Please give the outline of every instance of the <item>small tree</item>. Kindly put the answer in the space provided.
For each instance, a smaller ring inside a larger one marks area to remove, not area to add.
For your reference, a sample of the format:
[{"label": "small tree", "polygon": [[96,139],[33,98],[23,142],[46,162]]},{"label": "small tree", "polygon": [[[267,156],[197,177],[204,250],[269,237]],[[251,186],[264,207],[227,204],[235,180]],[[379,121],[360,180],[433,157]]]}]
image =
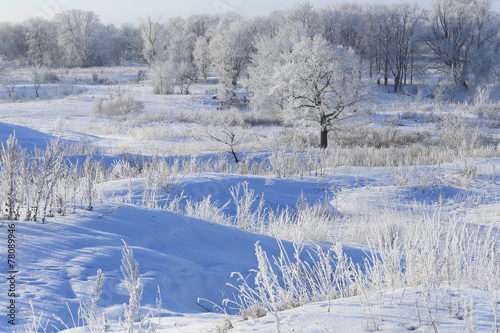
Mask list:
[{"label": "small tree", "polygon": [[342,113],[348,108],[352,107],[367,98],[370,92],[368,84],[359,78],[359,62],[356,55],[352,50],[334,46],[319,35],[312,38],[305,37],[294,46],[291,52],[282,54],[283,59],[275,69],[269,93],[282,96],[290,111],[289,116],[313,121],[319,124],[321,135],[321,148],[326,148],[328,144],[328,134],[334,122],[339,121]]},{"label": "small tree", "polygon": [[240,162],[235,151],[235,147],[243,142],[246,137],[245,130],[245,124],[240,112],[237,108],[232,108],[225,112],[221,113],[220,117],[216,117],[212,123],[214,125],[205,132],[209,138],[222,144],[229,149],[228,153],[232,155],[236,163]]},{"label": "small tree", "polygon": [[30,69],[29,76],[30,79],[34,89],[36,98],[39,98],[39,91],[41,86],[44,82],[46,76],[48,72],[47,68],[39,66],[35,66]]}]

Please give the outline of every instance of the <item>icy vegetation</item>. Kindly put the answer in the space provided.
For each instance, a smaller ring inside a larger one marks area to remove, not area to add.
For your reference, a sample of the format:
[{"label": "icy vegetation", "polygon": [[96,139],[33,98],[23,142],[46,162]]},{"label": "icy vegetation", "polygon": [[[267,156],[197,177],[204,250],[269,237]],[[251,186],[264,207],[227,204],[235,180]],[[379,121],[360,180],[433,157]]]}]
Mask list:
[{"label": "icy vegetation", "polygon": [[0,320],[1,332],[399,332],[500,332],[500,175],[500,89],[498,85],[500,18],[484,0],[436,0],[427,12],[415,5],[360,5],[345,3],[318,8],[302,3],[262,18],[244,18],[235,14],[201,15],[163,20],[150,17],[118,28],[102,24],[94,13],[75,10],[60,13],[52,20],[35,18],[19,24],[0,24],[0,185],[1,223],[0,259],[13,266],[0,268],[0,280],[10,282],[1,288],[0,305],[12,314]]}]

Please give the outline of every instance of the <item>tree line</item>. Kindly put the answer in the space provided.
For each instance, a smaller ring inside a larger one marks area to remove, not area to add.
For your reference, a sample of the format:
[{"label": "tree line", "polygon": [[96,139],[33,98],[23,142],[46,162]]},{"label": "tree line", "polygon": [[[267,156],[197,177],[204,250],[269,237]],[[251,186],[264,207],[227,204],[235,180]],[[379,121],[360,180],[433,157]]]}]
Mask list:
[{"label": "tree line", "polygon": [[[6,60],[22,65],[53,67],[83,67],[117,65],[132,61],[146,63],[154,92],[159,94],[188,93],[190,83],[208,79],[209,73],[214,73],[224,85],[218,92],[217,97],[221,105],[234,103],[237,96],[234,92],[242,75],[248,78],[248,99],[252,108],[263,112],[282,113],[284,117],[306,119],[321,126],[321,146],[326,148],[328,132],[341,117],[346,109],[353,109],[356,104],[368,96],[368,84],[391,85],[393,91],[398,92],[416,80],[433,82],[437,87],[432,94],[452,96],[459,90],[494,83],[497,79],[500,62],[500,15],[492,9],[490,0],[434,0],[430,9],[422,9],[417,3],[363,4],[344,2],[316,8],[308,3],[297,3],[288,9],[274,12],[266,16],[248,18],[234,13],[215,15],[202,14],[181,18],[141,17],[136,24],[124,24],[120,27],[102,24],[95,12],[73,9],[57,14],[53,20],[34,17],[20,24],[0,23],[0,54]],[[6,61],[0,61],[0,72]]]},{"label": "tree line", "polygon": [[[272,48],[286,47],[297,34],[311,37],[319,35],[332,44],[352,49],[368,75],[384,85],[392,81],[396,92],[425,69],[428,73],[439,73],[466,88],[474,82],[490,82],[496,78],[500,42],[498,13],[492,10],[490,0],[434,0],[430,9],[424,10],[416,4],[403,3],[385,4],[359,4],[346,2],[315,8],[307,3],[298,3],[288,9],[274,12],[265,17],[246,18],[234,13],[219,15],[193,15],[185,19],[179,17],[166,19],[148,17],[139,19],[136,24],[128,23],[117,27],[112,24],[103,24],[94,12],[74,9],[58,13],[52,21],[39,17],[31,18],[21,23],[0,23],[0,54],[6,60],[28,65],[55,67],[83,67],[117,65],[129,60],[143,61],[152,66],[162,66],[164,72],[176,72],[179,82],[188,78],[207,77],[209,69],[216,72],[224,81],[234,86],[258,52],[273,52]],[[264,51],[255,46],[265,38],[280,39]],[[162,90],[168,91],[170,87],[158,87]]]}]

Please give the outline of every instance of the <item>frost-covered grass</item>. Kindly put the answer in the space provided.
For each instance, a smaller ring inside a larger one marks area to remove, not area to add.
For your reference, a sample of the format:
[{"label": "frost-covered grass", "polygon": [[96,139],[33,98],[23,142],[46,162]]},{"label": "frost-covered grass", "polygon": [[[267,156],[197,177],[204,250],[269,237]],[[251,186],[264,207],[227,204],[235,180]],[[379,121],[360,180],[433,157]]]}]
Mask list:
[{"label": "frost-covered grass", "polygon": [[[319,150],[318,130],[303,124],[289,124],[281,116],[231,108],[219,109],[213,97],[218,85],[208,82],[191,85],[189,95],[155,96],[147,80],[137,81],[141,67],[117,67],[113,68],[54,70],[61,82],[73,81],[79,92],[62,97],[47,84],[40,86],[40,98],[35,98],[28,71],[16,73],[15,89],[26,90],[25,98],[14,101],[7,95],[1,95],[0,109],[2,149],[0,192],[5,221],[16,221],[19,249],[19,325],[31,332],[84,331],[84,325],[101,332],[105,326],[111,332],[157,326],[158,332],[181,331],[253,331],[326,330],[352,332],[378,330],[397,333],[402,330],[498,332],[499,255],[498,250],[500,157],[496,102],[478,99],[471,103],[444,104],[427,99],[388,94],[381,88],[374,100],[361,106],[357,115],[331,133],[329,149]],[[239,138],[230,145],[222,136],[234,133]],[[13,329],[0,321],[1,331]],[[241,161],[235,164],[231,149]]]}]

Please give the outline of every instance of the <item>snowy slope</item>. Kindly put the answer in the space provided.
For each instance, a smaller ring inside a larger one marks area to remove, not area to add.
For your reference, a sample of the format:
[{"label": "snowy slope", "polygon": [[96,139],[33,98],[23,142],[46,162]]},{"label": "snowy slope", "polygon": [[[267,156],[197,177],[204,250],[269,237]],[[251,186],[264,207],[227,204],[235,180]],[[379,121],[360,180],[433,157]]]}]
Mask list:
[{"label": "snowy slope", "polygon": [[[277,254],[277,243],[273,238],[247,233],[231,227],[226,227],[188,218],[168,212],[124,205],[120,206],[100,205],[94,212],[83,211],[50,220],[47,224],[19,222],[16,229],[19,262],[18,289],[21,294],[18,305],[18,313],[29,311],[29,301],[33,302],[36,309],[44,310],[50,317],[53,312],[70,324],[70,315],[66,308],[66,301],[76,313],[79,299],[85,299],[87,290],[91,287],[98,269],[102,269],[104,276],[104,285],[100,305],[110,310],[110,319],[117,320],[122,310],[121,304],[128,302],[128,295],[123,283],[123,277],[120,271],[121,252],[123,247],[122,238],[132,249],[139,264],[144,286],[143,304],[153,306],[157,295],[157,285],[161,289],[164,303],[163,307],[169,311],[186,313],[203,312],[204,308],[196,303],[199,297],[221,304],[224,297],[232,292],[225,284],[233,271],[247,272],[258,265],[254,253],[254,244],[258,241],[271,254]],[[4,321],[0,321],[0,331],[5,331],[9,328]],[[5,280],[7,275],[2,271],[0,279]],[[203,303],[205,307],[211,308],[211,304]],[[1,255],[5,257],[4,246]],[[25,320],[21,320],[19,324],[25,324]]]},{"label": "snowy slope", "polygon": [[47,143],[56,138],[56,137],[42,133],[38,131],[25,127],[21,126],[6,124],[0,122],[0,141],[5,142],[9,137],[11,135],[15,134],[16,138],[17,138],[20,145],[28,150],[31,150],[35,147],[42,149],[46,147]]},{"label": "snowy slope", "polygon": [[[162,293],[163,307],[169,313],[201,313],[213,308],[209,302],[202,301],[198,305],[198,298],[203,298],[221,306],[225,297],[232,298],[233,289],[225,285],[230,279],[231,272],[246,272],[257,267],[254,244],[258,241],[270,257],[279,255],[278,243],[273,238],[244,232],[233,227],[222,226],[160,210],[154,210],[131,205],[98,204],[96,209],[91,212],[80,210],[75,214],[51,218],[47,224],[28,222],[16,222],[17,253],[18,263],[17,288],[21,295],[17,304],[18,313],[28,312],[31,300],[36,310],[44,312],[44,318],[51,318],[53,313],[60,317],[70,326],[71,316],[66,304],[67,302],[73,313],[77,313],[79,302],[87,300],[87,292],[94,283],[97,269],[102,269],[104,276],[104,286],[99,305],[104,308],[110,320],[117,322],[123,315],[122,304],[128,302],[128,296],[120,270],[123,240],[131,247],[138,262],[144,286],[143,305],[154,308],[158,285]],[[22,314],[17,325],[25,325],[30,318]],[[0,321],[0,331],[10,331],[6,321]],[[293,246],[285,241],[284,246],[292,254]],[[2,246],[0,255],[5,256],[6,247]],[[7,275],[1,271],[0,279],[5,280]],[[4,224],[1,229],[6,230],[8,225]]]}]

